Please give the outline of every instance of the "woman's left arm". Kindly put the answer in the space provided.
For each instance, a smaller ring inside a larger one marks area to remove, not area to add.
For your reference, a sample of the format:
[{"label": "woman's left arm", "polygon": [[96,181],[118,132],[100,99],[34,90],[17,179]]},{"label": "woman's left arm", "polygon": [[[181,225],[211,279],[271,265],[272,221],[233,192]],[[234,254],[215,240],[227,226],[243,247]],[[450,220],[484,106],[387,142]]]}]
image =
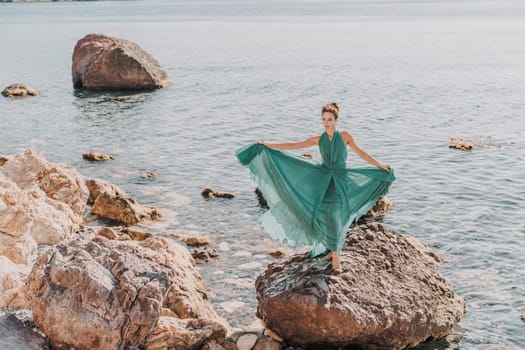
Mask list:
[{"label": "woman's left arm", "polygon": [[382,164],[373,157],[368,153],[359,147],[355,141],[350,133],[346,131],[342,131],[341,134],[346,145],[347,145],[358,155],[363,159],[368,162],[390,173],[390,166],[387,164]]}]

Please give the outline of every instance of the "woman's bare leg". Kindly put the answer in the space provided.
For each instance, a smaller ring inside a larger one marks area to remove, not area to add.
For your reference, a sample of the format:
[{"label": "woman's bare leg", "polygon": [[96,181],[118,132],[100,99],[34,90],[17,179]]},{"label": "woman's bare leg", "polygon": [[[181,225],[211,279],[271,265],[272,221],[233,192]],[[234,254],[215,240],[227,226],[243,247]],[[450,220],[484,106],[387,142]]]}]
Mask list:
[{"label": "woman's bare leg", "polygon": [[340,268],[340,263],[339,254],[338,256],[337,252],[333,251],[332,254],[332,266],[334,270],[339,270]]}]

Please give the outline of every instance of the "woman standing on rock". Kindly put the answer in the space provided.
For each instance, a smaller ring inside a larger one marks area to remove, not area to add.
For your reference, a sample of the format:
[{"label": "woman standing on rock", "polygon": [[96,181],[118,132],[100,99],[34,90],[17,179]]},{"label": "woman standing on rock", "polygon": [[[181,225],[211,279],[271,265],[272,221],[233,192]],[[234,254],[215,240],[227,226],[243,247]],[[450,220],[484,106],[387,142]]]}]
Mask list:
[{"label": "woman standing on rock", "polygon": [[[393,171],[389,165],[383,165],[358,146],[349,132],[336,130],[339,109],[336,103],[330,103],[322,107],[322,120],[325,132],[318,136],[314,136],[300,142],[280,143],[270,143],[262,142],[242,147],[236,154],[241,164],[249,168],[256,182],[271,208],[260,218],[260,222],[272,238],[282,241],[287,241],[290,246],[307,245],[311,246],[310,257],[326,254],[325,259],[331,259],[334,270],[340,270],[339,254],[344,243],[348,227],[366,213],[374,205],[378,198],[385,195],[395,178]],[[290,153],[281,151],[309,147],[318,144],[323,162],[316,164]],[[347,153],[346,145],[362,158],[378,168],[346,168]]]}]

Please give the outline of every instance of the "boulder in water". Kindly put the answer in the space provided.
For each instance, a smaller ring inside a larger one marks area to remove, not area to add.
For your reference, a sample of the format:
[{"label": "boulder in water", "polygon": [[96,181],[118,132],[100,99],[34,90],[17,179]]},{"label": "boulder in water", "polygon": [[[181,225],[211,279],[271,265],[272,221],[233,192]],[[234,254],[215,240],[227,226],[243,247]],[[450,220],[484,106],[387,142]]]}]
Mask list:
[{"label": "boulder in water", "polygon": [[75,88],[83,88],[87,90],[139,90],[163,88],[169,85],[167,74],[161,69],[159,63],[148,53],[136,44],[126,40],[99,34],[90,34],[79,40],[74,48],[72,70],[73,84]]},{"label": "boulder in water", "polygon": [[305,346],[317,345],[342,346],[353,344],[368,348],[401,349],[414,346],[427,340],[440,338],[449,334],[466,311],[465,301],[457,295],[447,283],[434,269],[442,260],[428,247],[415,239],[384,228],[382,224],[374,223],[356,227],[350,230],[341,255],[341,272],[332,271],[331,263],[320,258],[309,259],[307,254],[297,254],[273,263],[256,279],[256,289],[258,304],[258,316],[273,330],[289,342]]}]

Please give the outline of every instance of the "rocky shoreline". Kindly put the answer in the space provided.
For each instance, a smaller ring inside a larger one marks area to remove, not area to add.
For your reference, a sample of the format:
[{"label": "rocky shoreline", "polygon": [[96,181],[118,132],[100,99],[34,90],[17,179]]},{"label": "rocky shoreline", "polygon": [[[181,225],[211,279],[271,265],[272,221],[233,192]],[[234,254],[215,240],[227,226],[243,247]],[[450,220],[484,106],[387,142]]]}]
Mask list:
[{"label": "rocky shoreline", "polygon": [[[466,310],[464,300],[458,296],[435,270],[442,259],[427,246],[412,237],[402,235],[377,223],[365,224],[351,228],[341,256],[342,271],[337,274],[323,258],[309,259],[302,253],[274,255],[279,260],[269,265],[256,281],[259,321],[244,330],[232,330],[226,321],[213,309],[203,280],[195,266],[196,251],[212,243],[210,239],[179,234],[179,241],[189,247],[198,247],[192,252],[175,240],[126,227],[140,220],[161,220],[160,209],[142,206],[114,185],[93,179],[86,180],[72,166],[50,163],[37,151],[30,149],[13,157],[6,157],[0,168],[0,308],[1,346],[25,349],[122,349],[126,348],[155,349],[294,349],[359,347],[379,349],[401,349],[417,345],[430,339],[440,339],[450,334]],[[90,211],[113,220],[117,226],[85,226],[85,215]]]}]

